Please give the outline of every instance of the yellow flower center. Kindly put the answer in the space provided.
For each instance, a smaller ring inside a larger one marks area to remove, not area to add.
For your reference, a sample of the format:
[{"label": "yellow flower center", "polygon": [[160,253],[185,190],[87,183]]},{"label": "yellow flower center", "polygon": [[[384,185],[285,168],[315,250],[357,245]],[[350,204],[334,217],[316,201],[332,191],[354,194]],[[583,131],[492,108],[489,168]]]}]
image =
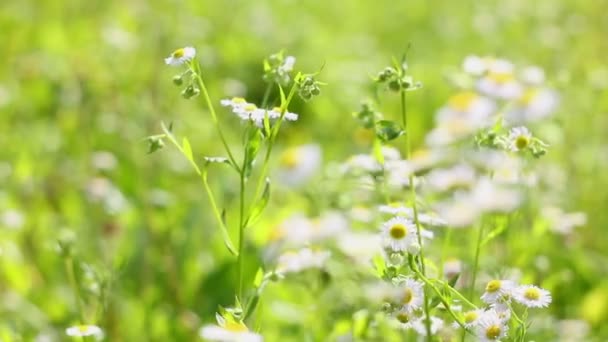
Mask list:
[{"label": "yellow flower center", "polygon": [[496,339],[500,336],[501,332],[501,327],[498,325],[490,325],[486,330],[486,337],[489,339],[495,340]]},{"label": "yellow flower center", "polygon": [[403,239],[407,234],[407,230],[405,226],[402,224],[396,224],[392,226],[391,226],[389,230],[390,236],[395,239],[400,240],[398,239]]},{"label": "yellow flower center", "polygon": [[489,282],[488,283],[486,287],[486,292],[496,292],[501,289],[501,284],[500,280],[493,280]]},{"label": "yellow flower center", "polygon": [[242,104],[246,103],[246,100],[244,98],[240,97],[234,97],[233,99],[232,97],[232,102],[238,104]]},{"label": "yellow flower center", "polygon": [[510,73],[489,73],[487,77],[491,80],[497,83],[501,84],[505,84],[514,80],[514,75]]},{"label": "yellow flower center", "polygon": [[247,332],[248,330],[248,328],[241,322],[232,322],[228,321],[224,324],[223,328],[229,331],[234,332]]},{"label": "yellow flower center", "polygon": [[407,313],[403,312],[399,312],[396,316],[397,320],[402,323],[408,323],[410,320],[409,315]]},{"label": "yellow flower center", "polygon": [[524,293],[524,297],[529,300],[538,300],[540,297],[540,291],[537,290],[539,289],[533,288],[527,288]]},{"label": "yellow flower center", "polygon": [[180,58],[184,56],[185,54],[185,52],[183,48],[182,48],[175,50],[172,55],[172,57],[176,58]]},{"label": "yellow flower center", "polygon": [[247,104],[243,109],[246,111],[253,111],[257,109],[257,106],[253,104]]},{"label": "yellow flower center", "polygon": [[525,91],[521,98],[519,98],[519,102],[523,105],[529,105],[536,97],[539,91],[536,89],[529,89]]},{"label": "yellow flower center", "polygon": [[78,331],[82,333],[85,333],[89,331],[89,326],[85,325],[81,325],[77,326]]},{"label": "yellow flower center", "polygon": [[519,151],[525,148],[529,145],[530,141],[529,137],[528,137],[524,135],[521,135],[517,137],[515,141],[515,145]]},{"label": "yellow flower center", "polygon": [[455,95],[450,98],[448,103],[451,108],[455,110],[461,111],[465,111],[469,109],[471,104],[474,100],[478,98],[477,94],[473,92],[462,92]]},{"label": "yellow flower center", "polygon": [[479,316],[477,312],[475,311],[469,311],[464,314],[464,319],[466,323],[471,323],[475,321],[478,317]]},{"label": "yellow flower center", "polygon": [[300,155],[296,149],[287,149],[282,155],[280,159],[280,164],[283,166],[288,169],[293,169],[297,167],[299,165],[300,161]]},{"label": "yellow flower center", "polygon": [[403,304],[409,304],[412,300],[414,296],[412,289],[408,288],[404,291],[403,301],[402,299]]}]

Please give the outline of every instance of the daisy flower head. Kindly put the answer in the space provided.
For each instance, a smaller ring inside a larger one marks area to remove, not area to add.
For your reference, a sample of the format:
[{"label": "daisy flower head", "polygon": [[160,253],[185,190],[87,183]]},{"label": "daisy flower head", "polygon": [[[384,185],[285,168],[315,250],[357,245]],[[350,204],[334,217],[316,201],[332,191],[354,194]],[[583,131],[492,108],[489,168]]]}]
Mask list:
[{"label": "daisy flower head", "polygon": [[471,310],[463,313],[463,319],[465,328],[469,329],[474,327],[478,325],[479,321],[479,320],[483,315],[485,310],[481,309],[477,309],[475,310]]},{"label": "daisy flower head", "polygon": [[73,326],[66,329],[66,335],[73,337],[85,337],[92,336],[98,339],[103,338],[104,334],[102,329],[100,327],[93,325],[76,325],[78,326]]},{"label": "daisy flower head", "polygon": [[532,135],[528,129],[523,126],[518,127],[511,128],[508,139],[509,145],[509,149],[512,151],[521,151],[529,147],[532,140]]},{"label": "daisy flower head", "polygon": [[382,229],[382,244],[385,249],[394,252],[406,252],[409,246],[418,241],[418,237],[416,227],[413,222],[402,217],[396,216],[383,224]]},{"label": "daisy flower head", "polygon": [[474,55],[470,55],[465,58],[463,62],[462,69],[468,74],[475,76],[480,76],[487,71],[487,65],[482,57]]},{"label": "daisy flower head", "polygon": [[222,320],[219,325],[206,325],[199,330],[199,336],[206,341],[229,342],[262,342],[263,340],[262,336],[258,334],[250,332],[246,326],[240,322],[235,322],[227,320]]},{"label": "daisy flower head", "polygon": [[411,311],[401,309],[394,312],[393,315],[397,325],[400,329],[406,330],[412,328],[413,324],[417,318]]},{"label": "daisy flower head", "polygon": [[507,67],[508,62],[500,63],[496,62],[494,67],[490,69],[488,73],[477,82],[477,88],[481,93],[494,98],[510,100],[518,98],[523,92],[523,87],[512,72],[511,68]]},{"label": "daisy flower head", "polygon": [[486,284],[485,293],[481,296],[481,300],[488,304],[492,304],[497,302],[502,299],[507,299],[511,297],[513,290],[515,286],[514,282],[507,280],[501,280],[495,279],[490,281]]},{"label": "daisy flower head", "polygon": [[554,90],[535,87],[526,89],[516,100],[513,107],[505,112],[505,121],[510,124],[519,124],[529,122],[534,122],[543,119],[552,115],[556,108],[559,102],[559,96]]},{"label": "daisy flower head", "polygon": [[513,299],[519,303],[529,308],[542,308],[547,307],[551,303],[552,299],[550,292],[548,291],[533,285],[522,285],[515,288],[513,292]]},{"label": "daisy flower head", "polygon": [[399,284],[396,290],[395,296],[396,304],[401,306],[401,310],[404,310],[408,312],[412,312],[421,308],[424,300],[423,283],[419,281],[415,280],[411,278],[406,278]]},{"label": "daisy flower head", "polygon": [[478,322],[476,326],[476,332],[479,340],[484,342],[489,341],[499,341],[507,336],[508,327],[505,323],[494,310],[489,310],[484,312],[480,318],[478,318]]},{"label": "daisy flower head", "polygon": [[196,49],[193,47],[187,46],[189,47],[180,48],[174,51],[169,57],[165,58],[165,64],[173,66],[178,66],[188,62],[194,58],[196,54]]}]

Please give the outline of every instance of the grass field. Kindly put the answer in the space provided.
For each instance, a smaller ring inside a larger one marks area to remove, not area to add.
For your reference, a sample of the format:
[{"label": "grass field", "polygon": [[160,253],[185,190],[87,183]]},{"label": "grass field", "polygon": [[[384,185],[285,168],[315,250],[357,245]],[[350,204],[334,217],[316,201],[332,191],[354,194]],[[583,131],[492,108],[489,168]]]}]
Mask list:
[{"label": "grass field", "polygon": [[[606,341],[608,316],[608,191],[608,21],[606,0],[474,1],[166,1],[20,1],[10,0],[0,3],[0,241],[0,341],[194,341],[332,341]],[[525,284],[535,285],[532,298]]]}]

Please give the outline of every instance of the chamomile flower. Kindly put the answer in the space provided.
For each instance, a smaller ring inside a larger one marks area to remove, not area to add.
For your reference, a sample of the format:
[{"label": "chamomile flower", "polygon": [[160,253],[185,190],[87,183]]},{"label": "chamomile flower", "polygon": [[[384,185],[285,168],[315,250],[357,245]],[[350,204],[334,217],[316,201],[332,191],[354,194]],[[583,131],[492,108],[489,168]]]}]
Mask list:
[{"label": "chamomile flower", "polygon": [[457,188],[467,187],[475,183],[476,173],[472,167],[466,164],[459,164],[447,169],[437,169],[432,171],[426,176],[427,184],[432,190],[442,192]]},{"label": "chamomile flower", "polygon": [[284,274],[287,273],[297,273],[307,269],[316,268],[323,268],[331,253],[328,251],[314,251],[308,248],[304,248],[296,252],[287,252],[281,255],[278,260],[277,272]]},{"label": "chamomile flower", "polygon": [[488,310],[483,313],[482,317],[480,317],[478,322],[476,326],[476,330],[477,336],[479,340],[484,342],[489,341],[499,341],[507,336],[508,329],[508,325],[505,324],[494,310]]},{"label": "chamomile flower", "polygon": [[484,60],[484,59],[478,56],[474,55],[470,55],[465,58],[463,62],[462,69],[467,73],[474,76],[481,76],[487,69],[487,65]]},{"label": "chamomile flower", "polygon": [[489,304],[495,303],[501,300],[511,298],[513,290],[515,286],[514,282],[507,280],[503,280],[493,279],[486,284],[485,292],[481,297],[482,301]]},{"label": "chamomile flower", "polygon": [[508,212],[513,210],[522,202],[521,194],[516,190],[499,184],[489,178],[482,178],[474,186],[470,193],[470,197],[475,206],[485,212]]},{"label": "chamomile flower", "polygon": [[410,245],[417,242],[418,239],[416,226],[410,220],[397,216],[384,223],[382,226],[382,244],[385,249],[394,252],[405,252]]},{"label": "chamomile flower", "polygon": [[532,141],[532,135],[528,129],[523,126],[518,127],[511,128],[508,138],[509,145],[509,149],[513,151],[519,151],[524,150],[529,147]]},{"label": "chamomile flower", "polygon": [[396,289],[394,299],[397,305],[401,307],[401,310],[404,310],[408,312],[412,312],[417,310],[421,308],[424,300],[423,283],[419,281],[415,280],[411,278],[406,278],[400,283]]},{"label": "chamomile flower", "polygon": [[413,322],[415,322],[417,318],[417,317],[413,312],[406,310],[401,309],[396,311],[392,315],[396,323],[397,327],[404,330],[411,329],[413,326]]},{"label": "chamomile flower", "polygon": [[238,116],[242,120],[251,122],[258,127],[262,128],[264,125],[264,121],[267,116],[270,122],[273,122],[282,117],[283,120],[290,121],[295,121],[299,118],[297,114],[285,111],[283,113],[280,108],[266,109],[258,108],[255,104],[247,102],[244,98],[235,97],[234,98],[220,100],[220,105],[231,108],[232,112]]},{"label": "chamomile flower", "polygon": [[183,47],[185,48],[180,48],[174,51],[169,57],[165,58],[165,64],[173,66],[178,66],[183,64],[191,60],[195,57],[196,53],[195,48],[191,47]]},{"label": "chamomile flower", "polygon": [[463,313],[463,320],[465,328],[469,329],[474,327],[478,325],[480,319],[483,315],[485,310],[481,309],[477,309],[475,310],[471,310]]},{"label": "chamomile flower", "polygon": [[513,299],[519,303],[527,307],[532,308],[542,308],[547,307],[551,303],[552,299],[550,292],[533,285],[522,285],[515,288],[513,292]]},{"label": "chamomile flower", "polygon": [[258,334],[250,332],[246,326],[242,323],[229,321],[222,321],[223,325],[207,325],[201,328],[199,332],[199,336],[206,341],[229,342],[262,342],[263,340],[262,336]]},{"label": "chamomile flower", "polygon": [[[398,215],[414,221],[414,212],[412,208],[404,206],[399,203],[391,203],[387,205],[381,205],[377,208],[380,212],[389,214],[394,215]],[[433,213],[426,213],[418,212],[418,222],[424,225],[438,227],[447,225],[447,222],[445,220]]]},{"label": "chamomile flower", "polygon": [[99,339],[103,338],[104,334],[102,329],[100,327],[93,325],[76,325],[78,326],[73,326],[66,329],[66,335],[73,337],[84,337],[93,336]]},{"label": "chamomile flower", "polygon": [[277,178],[282,183],[291,186],[299,186],[305,184],[320,168],[322,160],[322,152],[320,146],[316,144],[308,144],[289,148],[283,151],[279,159],[280,165],[277,174]]},{"label": "chamomile flower", "polygon": [[494,98],[510,100],[515,99],[522,95],[523,91],[523,87],[510,69],[497,63],[491,70],[477,82],[477,90],[486,95]]}]

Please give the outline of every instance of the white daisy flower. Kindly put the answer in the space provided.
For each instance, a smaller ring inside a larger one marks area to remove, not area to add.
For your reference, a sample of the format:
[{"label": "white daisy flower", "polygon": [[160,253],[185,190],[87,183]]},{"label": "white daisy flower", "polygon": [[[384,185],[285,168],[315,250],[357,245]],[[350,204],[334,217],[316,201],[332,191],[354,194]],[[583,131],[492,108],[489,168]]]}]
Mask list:
[{"label": "white daisy flower", "polygon": [[173,66],[178,66],[183,64],[191,60],[196,56],[196,52],[195,48],[191,47],[186,47],[175,50],[169,57],[165,58],[165,64]]},{"label": "white daisy flower", "polygon": [[463,313],[463,319],[465,328],[469,329],[474,327],[478,325],[480,319],[483,315],[485,310],[481,309],[477,309],[475,310],[471,310]]},{"label": "white daisy flower", "polygon": [[530,308],[542,308],[547,307],[551,303],[552,299],[550,292],[533,285],[522,285],[515,288],[513,292],[513,299],[523,305]]},{"label": "white daisy flower", "polygon": [[587,216],[584,212],[579,212],[565,213],[562,209],[555,207],[544,207],[541,211],[541,215],[549,222],[549,226],[551,230],[557,233],[565,235],[571,234],[574,228],[576,227],[585,225],[587,222]]},{"label": "white daisy flower", "polygon": [[533,122],[546,118],[552,115],[556,108],[559,102],[559,98],[556,92],[552,90],[544,88],[531,88],[519,95],[516,102],[505,114],[505,121],[509,124],[517,124]]},{"label": "white daisy flower", "polygon": [[417,321],[417,317],[414,313],[410,311],[401,309],[402,310],[395,311],[392,315],[396,323],[397,327],[403,330],[407,330],[413,328],[413,322]]},{"label": "white daisy flower", "polygon": [[263,340],[262,336],[258,334],[250,332],[246,326],[242,323],[224,321],[223,326],[213,325],[209,325],[202,327],[199,331],[199,335],[202,339],[207,341],[228,342],[262,342]]},{"label": "white daisy flower", "polygon": [[468,92],[461,92],[452,96],[448,101],[447,105],[439,109],[436,116],[436,120],[439,124],[443,121],[450,121],[450,119],[456,118],[470,121],[471,124],[478,128],[486,126],[491,123],[490,119],[496,108],[495,103],[491,100],[476,93],[467,91]]},{"label": "white daisy flower", "polygon": [[490,308],[495,311],[499,318],[506,324],[507,324],[511,317],[511,309],[510,305],[505,302],[496,302],[491,304],[490,303]]},{"label": "white daisy flower", "polygon": [[316,144],[309,144],[289,148],[283,151],[279,158],[279,168],[277,172],[277,177],[280,182],[287,185],[295,187],[303,185],[314,176],[316,172],[320,169],[322,160],[322,151],[320,146]]},{"label": "white daisy flower", "polygon": [[532,140],[532,135],[528,129],[523,126],[518,127],[511,128],[508,138],[509,145],[509,149],[513,151],[520,151],[526,149],[530,144]]},{"label": "white daisy flower", "polygon": [[408,312],[412,312],[417,310],[421,308],[424,301],[423,283],[419,281],[415,280],[411,278],[406,278],[398,286],[395,290],[394,300],[396,301],[396,304],[401,306],[401,310],[404,310]]},{"label": "white daisy flower", "polygon": [[545,80],[545,75],[543,69],[537,66],[529,66],[522,69],[521,73],[521,77],[522,81],[530,85],[541,85]]},{"label": "white daisy flower", "polygon": [[[238,97],[220,100],[220,105],[231,108],[232,112],[238,116],[242,120],[251,122],[260,128],[264,127],[264,121],[267,116],[270,122],[272,122],[282,117],[281,116],[281,109],[277,107],[269,110],[258,108],[255,104],[247,102],[244,98]],[[297,114],[285,111],[283,114],[283,120],[290,121],[295,121],[299,118]]]},{"label": "white daisy flower", "polygon": [[455,194],[454,199],[436,204],[435,207],[440,217],[445,220],[450,228],[463,228],[471,226],[480,216],[482,212],[473,200],[469,194],[459,192]]},{"label": "white daisy flower", "polygon": [[380,248],[381,240],[378,234],[360,232],[346,233],[341,235],[339,239],[336,240],[337,248],[360,265],[368,266],[373,257],[382,253],[382,249]]},{"label": "white daisy flower", "polygon": [[343,164],[342,168],[344,173],[360,171],[372,173],[376,173],[382,171],[382,166],[373,156],[366,154],[356,154],[358,155],[353,155]]},{"label": "white daisy flower", "polygon": [[418,236],[416,226],[410,220],[397,216],[384,223],[382,226],[382,245],[384,249],[396,252],[405,252],[412,243],[417,243]]},{"label": "white daisy flower", "polygon": [[[412,323],[412,327],[419,335],[423,336],[427,336],[427,332],[426,328],[425,317],[421,317]],[[444,324],[444,321],[437,317],[431,316],[430,319],[431,323],[430,328],[431,335],[435,335],[439,330],[443,328]]]},{"label": "white daisy flower", "polygon": [[[391,203],[387,205],[381,205],[377,208],[380,212],[389,214],[402,216],[413,221],[414,221],[414,212],[412,208],[406,207],[399,203]],[[418,222],[425,226],[429,226],[438,227],[447,225],[447,222],[436,214],[434,213],[426,213],[418,212]]]},{"label": "white daisy flower", "polygon": [[104,336],[103,330],[99,327],[94,325],[78,325],[67,328],[65,332],[68,336],[75,337],[83,337],[94,336],[95,338],[100,339]]},{"label": "white daisy flower", "polygon": [[477,336],[479,340],[484,342],[489,341],[499,341],[507,336],[508,329],[508,325],[505,324],[494,310],[488,310],[483,313],[482,317],[480,317],[476,327]]},{"label": "white daisy flower", "polygon": [[297,59],[293,56],[286,56],[284,60],[282,65],[278,68],[279,73],[288,73],[292,71],[294,67],[296,60]]},{"label": "white daisy flower", "polygon": [[499,280],[496,279],[489,281],[486,285],[485,291],[481,298],[482,301],[489,304],[495,303],[499,301],[504,299],[508,299],[512,296],[515,283],[509,280]]},{"label": "white daisy flower", "polygon": [[323,268],[331,253],[328,251],[314,251],[309,248],[304,248],[296,252],[287,252],[281,255],[278,260],[276,271],[283,274],[290,273],[297,273],[307,269],[316,268]]},{"label": "white daisy flower", "polygon": [[490,212],[509,212],[515,209],[521,203],[522,199],[521,194],[517,191],[498,184],[492,180],[484,177],[477,182],[471,191],[470,196],[475,206],[483,211]]}]

